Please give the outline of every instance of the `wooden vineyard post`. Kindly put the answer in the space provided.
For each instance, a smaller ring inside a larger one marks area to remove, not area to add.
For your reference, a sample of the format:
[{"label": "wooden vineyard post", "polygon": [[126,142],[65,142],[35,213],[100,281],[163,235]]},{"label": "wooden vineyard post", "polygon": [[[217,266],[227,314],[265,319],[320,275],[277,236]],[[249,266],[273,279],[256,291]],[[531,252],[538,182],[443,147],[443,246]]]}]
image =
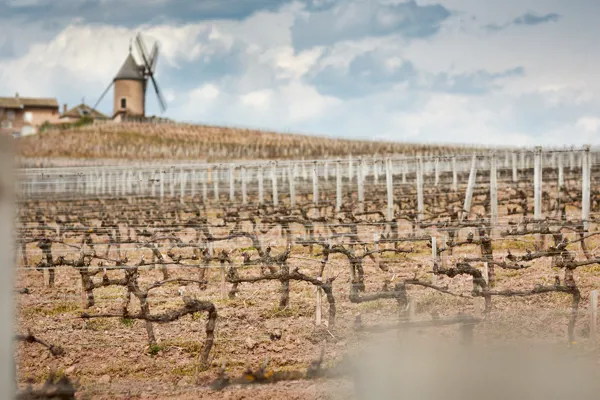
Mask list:
[{"label": "wooden vineyard post", "polygon": [[498,222],[498,206],[497,183],[497,159],[495,154],[492,154],[490,158],[490,213],[491,213],[490,217],[492,225],[496,225]]},{"label": "wooden vineyard post", "polygon": [[185,172],[181,172],[180,175],[180,203],[183,204],[185,203],[185,193],[186,187],[187,173]]},{"label": "wooden vineyard post", "polygon": [[[538,222],[542,220],[543,216],[542,209],[542,173],[543,169],[542,164],[542,148],[538,145],[535,150],[534,157],[534,220]],[[535,234],[535,241],[537,249],[541,250],[543,247],[543,242],[545,237],[541,234]]]},{"label": "wooden vineyard post", "polygon": [[242,166],[240,171],[241,177],[242,202],[243,206],[247,204],[247,171],[245,166]]},{"label": "wooden vineyard post", "polygon": [[258,186],[258,201],[261,206],[264,202],[264,180],[263,169],[262,165],[259,165],[258,168],[257,172]]},{"label": "wooden vineyard post", "polygon": [[392,160],[388,157],[386,160],[386,178],[387,200],[387,209],[386,218],[388,222],[392,221],[394,217],[394,202],[393,183]]},{"label": "wooden vineyard post", "polygon": [[105,195],[107,191],[107,175],[104,169],[103,168],[100,178],[100,185],[99,194],[101,195]]},{"label": "wooden vineyard post", "polygon": [[572,149],[569,153],[569,171],[572,172],[574,171],[575,167],[575,155]]},{"label": "wooden vineyard post", "polygon": [[336,162],[336,212],[340,212],[342,204],[342,177],[341,164],[341,160],[338,158]]},{"label": "wooden vineyard post", "polygon": [[306,164],[303,157],[302,162],[302,179],[305,183],[307,181],[308,177],[307,169],[306,168]]},{"label": "wooden vineyard post", "polygon": [[153,198],[157,197],[156,196],[156,184],[157,176],[159,176],[157,171],[154,171],[152,175],[151,174],[150,187],[150,196]]},{"label": "wooden vineyard post", "polygon": [[379,244],[379,240],[380,238],[378,233],[374,233],[373,236],[374,247],[374,251],[376,252],[374,255],[376,269],[380,269],[380,261]]},{"label": "wooden vineyard post", "polygon": [[318,206],[319,202],[319,198],[318,177],[318,168],[317,161],[313,161],[312,174],[312,184],[313,188],[312,199],[315,206]]},{"label": "wooden vineyard post", "polygon": [[271,169],[272,192],[273,207],[277,207],[278,205],[278,189],[277,168],[277,162],[274,162]]},{"label": "wooden vineyard post", "polygon": [[598,320],[597,322],[598,314],[598,290],[593,290],[590,294],[590,327],[589,331],[590,339],[594,345],[597,343],[597,326]]},{"label": "wooden vineyard post", "polygon": [[138,196],[142,196],[144,193],[144,188],[145,190],[144,183],[144,175],[142,171],[139,171],[138,173],[138,177],[137,192]]},{"label": "wooden vineyard post", "polygon": [[477,160],[476,155],[473,155],[471,165],[468,183],[464,202],[463,211],[461,214],[460,221],[464,221],[465,217],[469,217],[471,209],[472,199],[474,189],[477,170],[476,167],[476,162]]},{"label": "wooden vineyard post", "polygon": [[524,151],[521,151],[520,154],[520,166],[521,170],[525,170],[526,168],[526,155]]},{"label": "wooden vineyard post", "polygon": [[564,186],[564,173],[563,158],[563,154],[561,153],[557,153],[558,171],[558,184],[559,192],[560,194],[560,188],[561,190]]},{"label": "wooden vineyard post", "polygon": [[[106,175],[106,192],[103,194],[113,195],[112,188],[112,175],[109,171]],[[60,192],[60,188],[58,186],[58,178],[56,181],[56,192],[58,193]]]},{"label": "wooden vineyard post", "polygon": [[196,188],[197,174],[196,170],[192,169],[190,173],[190,196],[193,203],[193,200],[196,194]]},{"label": "wooden vineyard post", "polygon": [[159,190],[160,202],[163,202],[164,200],[164,185],[165,175],[164,171],[160,171],[159,182]]},{"label": "wooden vineyard post", "polygon": [[219,176],[220,168],[217,168],[217,166],[215,166],[213,176],[214,176],[213,181],[213,193],[215,201],[215,202],[219,203]]},{"label": "wooden vineyard post", "polygon": [[202,199],[205,205],[207,203],[208,197],[208,186],[209,174],[209,170],[207,170],[202,172]]},{"label": "wooden vineyard post", "polygon": [[590,147],[588,144],[584,149],[582,156],[582,216],[583,228],[585,232],[589,231],[590,209],[591,183],[591,178],[590,151],[589,153]]},{"label": "wooden vineyard post", "polygon": [[172,166],[169,170],[169,187],[170,197],[173,198],[175,197],[175,185],[174,172]]},{"label": "wooden vineyard post", "polygon": [[353,164],[352,155],[349,155],[348,158],[348,178],[350,187],[353,179]]},{"label": "wooden vineyard post", "polygon": [[417,218],[420,223],[423,219],[424,215],[424,206],[423,183],[423,165],[421,156],[417,157],[416,174],[417,196]]},{"label": "wooden vineyard post", "polygon": [[535,150],[534,159],[534,219],[538,221],[542,219],[542,149],[539,145]]},{"label": "wooden vineyard post", "polygon": [[516,183],[518,180],[517,158],[517,153],[513,151],[512,156],[512,182]]},{"label": "wooden vineyard post", "polygon": [[434,185],[437,187],[439,183],[439,157],[436,157],[434,163],[434,172],[435,176],[434,177]]},{"label": "wooden vineyard post", "polygon": [[[402,184],[406,184],[407,182],[406,176],[408,172],[408,163],[404,162],[402,162],[401,166],[401,170],[402,176],[401,174]],[[390,166],[392,174],[393,176],[393,165],[391,160],[390,162]]]},{"label": "wooden vineyard post", "polygon": [[229,199],[232,204],[235,200],[235,165],[231,164],[229,168]]},{"label": "wooden vineyard post", "polygon": [[124,184],[126,184],[126,187],[123,194],[128,195],[132,193],[132,176],[130,171],[125,172],[124,170]]},{"label": "wooden vineyard post", "polygon": [[2,275],[0,295],[1,299],[0,306],[0,316],[2,320],[0,331],[0,337],[2,342],[0,346],[0,361],[2,374],[0,374],[0,399],[15,399],[16,381],[13,322],[15,317],[13,296],[15,296],[14,277],[14,226],[15,206],[14,191],[15,187],[13,167],[14,154],[13,149],[13,139],[10,135],[0,136],[0,264],[2,268]]},{"label": "wooden vineyard post", "polygon": [[373,166],[373,182],[376,187],[378,185],[379,177],[379,164],[378,160],[375,160],[373,156],[372,164]]},{"label": "wooden vineyard post", "polygon": [[[437,242],[437,238],[434,236],[431,237],[432,258],[432,265],[434,266],[436,265],[438,261]],[[432,284],[435,285],[437,284],[437,275],[432,270]]]},{"label": "wooden vineyard post", "polygon": [[362,157],[358,159],[357,172],[357,182],[358,194],[359,212],[364,212],[364,180],[363,182],[364,176],[364,166]]},{"label": "wooden vineyard post", "polygon": [[459,191],[458,190],[458,180],[457,176],[456,157],[454,156],[453,155],[451,161],[452,165],[453,179],[452,186],[452,190],[455,192]]},{"label": "wooden vineyard post", "polygon": [[290,164],[288,167],[288,179],[289,185],[290,201],[290,205],[291,209],[295,209],[296,205],[295,181],[295,164]]}]

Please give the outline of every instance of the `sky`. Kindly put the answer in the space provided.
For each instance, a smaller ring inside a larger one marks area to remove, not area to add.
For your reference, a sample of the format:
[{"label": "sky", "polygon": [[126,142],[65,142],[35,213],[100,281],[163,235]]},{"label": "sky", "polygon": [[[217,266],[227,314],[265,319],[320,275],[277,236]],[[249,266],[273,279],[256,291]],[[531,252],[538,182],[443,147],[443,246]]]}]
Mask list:
[{"label": "sky", "polygon": [[[600,144],[600,53],[595,50],[600,31],[600,1],[587,0],[184,0],[0,0],[0,96],[56,97],[61,104],[76,105],[83,100],[92,106],[118,71],[128,53],[129,41],[140,31],[149,45],[158,40],[160,47],[156,78],[169,107],[162,115],[152,89],[147,92],[147,112],[181,121],[353,138],[430,143],[467,143],[529,146]],[[112,111],[112,91],[97,107],[109,115]]]}]

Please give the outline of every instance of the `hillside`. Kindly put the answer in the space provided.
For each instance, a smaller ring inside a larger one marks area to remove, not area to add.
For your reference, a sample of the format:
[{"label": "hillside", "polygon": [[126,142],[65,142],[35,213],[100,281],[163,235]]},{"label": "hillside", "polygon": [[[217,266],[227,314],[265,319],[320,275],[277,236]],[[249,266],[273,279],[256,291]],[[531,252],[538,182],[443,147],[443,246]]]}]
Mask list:
[{"label": "hillside", "polygon": [[209,162],[245,159],[256,159],[315,158],[345,156],[349,154],[357,155],[392,154],[426,152],[432,154],[436,154],[453,150],[447,146],[424,145],[340,139],[292,134],[285,134],[248,129],[196,125],[174,124],[165,125],[127,124],[107,125],[92,125],[66,130],[54,130],[23,138],[18,141],[19,154],[26,159],[59,158],[67,159],[152,160],[204,160]]}]

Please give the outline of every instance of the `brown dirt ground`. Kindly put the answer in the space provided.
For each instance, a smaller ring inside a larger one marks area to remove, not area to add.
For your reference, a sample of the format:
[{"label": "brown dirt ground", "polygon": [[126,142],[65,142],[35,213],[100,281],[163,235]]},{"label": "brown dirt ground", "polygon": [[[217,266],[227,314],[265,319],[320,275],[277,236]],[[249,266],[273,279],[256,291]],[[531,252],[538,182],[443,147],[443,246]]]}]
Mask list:
[{"label": "brown dirt ground", "polygon": [[[236,300],[220,299],[219,269],[212,269],[208,275],[210,283],[207,290],[201,292],[196,285],[188,285],[185,294],[214,301],[219,313],[212,356],[212,367],[206,371],[198,371],[198,356],[204,340],[204,316],[200,319],[188,316],[171,323],[154,326],[159,344],[151,355],[142,321],[124,321],[117,318],[85,321],[78,317],[82,309],[77,287],[78,273],[71,268],[58,268],[56,288],[44,288],[41,272],[19,268],[16,287],[30,289],[31,294],[18,296],[18,332],[30,330],[44,341],[64,347],[65,355],[56,358],[38,344],[18,343],[18,381],[38,384],[44,381],[52,369],[76,379],[79,385],[79,399],[189,399],[193,398],[262,399],[274,398],[305,399],[325,399],[352,398],[352,383],[346,379],[286,382],[270,385],[227,388],[221,392],[214,392],[206,386],[216,377],[218,366],[226,363],[229,375],[238,376],[247,366],[255,368],[268,358],[270,367],[277,370],[304,370],[318,354],[325,338],[325,364],[331,365],[359,346],[368,336],[351,329],[355,316],[360,313],[364,325],[397,321],[398,309],[393,299],[353,305],[347,300],[349,281],[347,262],[337,255],[326,271],[327,276],[339,274],[334,283],[337,310],[336,327],[332,329],[314,329],[315,290],[306,283],[291,282],[290,307],[280,312],[277,308],[279,283],[242,284]],[[493,298],[494,312],[490,320],[475,328],[476,343],[531,339],[567,347],[566,334],[570,297],[562,294],[547,294],[523,298]],[[405,261],[395,257],[390,273],[381,271],[370,261],[364,262],[367,292],[379,290],[385,277],[410,278],[415,274],[422,278],[428,277],[427,249],[423,246],[418,254],[411,254]],[[461,312],[473,313],[476,302],[470,298],[453,297],[425,289],[410,289],[410,293],[417,301],[417,318],[428,319],[433,312],[449,316]],[[498,289],[531,289],[537,284],[553,282],[555,273],[547,260],[536,262],[532,268],[521,271],[498,271]],[[600,286],[599,266],[579,268],[575,276],[583,296],[576,330],[577,346],[588,348],[591,344],[586,338],[589,330],[587,311],[589,292]],[[118,312],[125,289],[110,287],[95,290],[96,304],[90,312]],[[150,300],[152,313],[182,304],[176,284],[153,291]],[[521,241],[495,241],[495,256],[502,256],[509,247],[515,255],[522,254],[534,238],[520,238]],[[470,278],[460,277],[454,279],[440,278],[438,285],[448,284],[452,291],[468,294],[471,285]],[[457,328],[420,329],[419,334],[432,336],[442,340],[456,340]],[[148,284],[162,279],[161,271],[152,269],[142,273],[141,282]],[[304,271],[315,275],[318,263],[294,260]],[[196,273],[184,268],[171,268],[173,276],[189,277]],[[456,250],[455,256],[480,253],[475,245]],[[283,332],[280,340],[272,341],[268,336],[274,329]],[[110,376],[110,383],[100,383],[100,377]],[[323,316],[326,321],[328,306],[324,300]],[[108,273],[117,277],[120,271]]]}]

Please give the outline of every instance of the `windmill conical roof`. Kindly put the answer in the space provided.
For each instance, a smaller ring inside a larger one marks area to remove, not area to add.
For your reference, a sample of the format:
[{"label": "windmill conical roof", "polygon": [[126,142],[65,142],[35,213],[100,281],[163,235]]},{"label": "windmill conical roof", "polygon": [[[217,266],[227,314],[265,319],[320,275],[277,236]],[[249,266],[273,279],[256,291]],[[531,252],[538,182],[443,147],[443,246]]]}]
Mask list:
[{"label": "windmill conical roof", "polygon": [[119,71],[113,80],[145,80],[143,74],[134,59],[130,52]]}]

